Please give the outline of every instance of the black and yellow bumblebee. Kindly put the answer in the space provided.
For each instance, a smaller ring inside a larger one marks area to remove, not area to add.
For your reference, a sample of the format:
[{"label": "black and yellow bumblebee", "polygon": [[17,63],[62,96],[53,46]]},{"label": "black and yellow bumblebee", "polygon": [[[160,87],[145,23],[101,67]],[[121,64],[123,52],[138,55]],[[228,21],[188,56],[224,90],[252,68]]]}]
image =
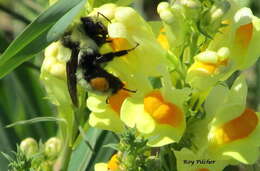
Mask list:
[{"label": "black and yellow bumblebee", "polygon": [[[101,65],[112,60],[116,57],[119,57],[127,54],[131,51],[135,49],[139,44],[137,44],[134,48],[119,51],[102,54],[100,54],[99,49],[102,45],[106,43],[110,43],[107,27],[100,21],[93,17],[81,17],[81,24],[74,28],[81,35],[78,39],[73,38],[73,32],[69,32],[65,33],[61,39],[62,45],[72,50],[70,60],[66,64],[67,84],[69,93],[73,103],[76,106],[78,106],[77,89],[77,83],[81,84],[89,90],[103,93],[107,93],[114,94],[123,89],[127,91],[136,92],[132,90],[126,89],[123,82],[117,77],[106,71]],[[109,21],[106,17],[101,14],[104,17]]]}]

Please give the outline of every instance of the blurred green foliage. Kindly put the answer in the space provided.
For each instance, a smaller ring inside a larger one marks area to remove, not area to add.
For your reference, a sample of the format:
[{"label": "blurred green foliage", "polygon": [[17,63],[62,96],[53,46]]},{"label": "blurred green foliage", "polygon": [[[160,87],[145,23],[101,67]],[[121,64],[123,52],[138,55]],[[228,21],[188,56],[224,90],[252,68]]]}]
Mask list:
[{"label": "blurred green foliage", "polygon": [[[23,139],[27,137],[33,137],[38,140],[46,141],[49,137],[57,135],[57,125],[54,123],[39,123],[35,124],[18,126],[10,128],[5,128],[5,126],[16,121],[30,119],[37,117],[55,116],[55,108],[47,101],[45,91],[39,80],[40,65],[44,54],[40,53],[37,58],[25,63],[2,79],[0,81],[0,151],[10,154],[10,150],[16,150],[16,145]],[[15,37],[34,19],[45,9],[48,7],[48,0],[0,0],[0,55]],[[249,88],[248,105],[260,111],[260,60],[258,60],[257,64],[246,72]],[[157,4],[163,0],[137,0],[133,5],[146,19],[155,20],[157,19],[156,8]],[[249,1],[243,0],[238,0],[245,5],[249,5],[255,15],[260,16],[260,0],[253,0]],[[8,161],[0,154],[0,171],[4,171],[7,170]],[[115,140],[109,137],[112,135],[106,135],[106,143],[112,142]],[[92,158],[91,161],[99,161],[98,158]],[[101,160],[105,161],[104,157],[101,152],[99,155],[104,158]],[[100,142],[97,145],[101,146],[105,142]],[[84,145],[80,144],[80,148],[85,148]],[[111,151],[105,157],[110,157]]]}]

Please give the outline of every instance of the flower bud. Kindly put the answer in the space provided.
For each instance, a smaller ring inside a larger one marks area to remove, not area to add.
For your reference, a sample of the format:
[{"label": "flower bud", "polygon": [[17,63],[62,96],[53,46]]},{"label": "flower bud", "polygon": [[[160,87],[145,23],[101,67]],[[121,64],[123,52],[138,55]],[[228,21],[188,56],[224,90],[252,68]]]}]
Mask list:
[{"label": "flower bud", "polygon": [[229,2],[228,1],[224,1],[220,3],[218,3],[212,7],[211,12],[211,22],[215,23],[216,22],[221,22],[221,21],[224,16],[229,10],[231,6]]},{"label": "flower bud", "polygon": [[66,68],[65,64],[70,58],[71,54],[71,50],[62,46],[60,42],[57,42],[53,43],[45,49],[45,58],[42,65],[42,72],[46,72],[58,78],[60,78],[64,79],[66,74]]},{"label": "flower bud", "polygon": [[45,152],[46,156],[48,156],[50,158],[56,158],[61,150],[61,146],[62,144],[60,139],[56,137],[53,137],[49,139],[48,140],[45,144]]},{"label": "flower bud", "polygon": [[202,62],[207,63],[216,64],[218,61],[218,54],[216,52],[207,50],[207,51],[201,53],[196,56],[195,59]]},{"label": "flower bud", "polygon": [[236,13],[234,17],[234,19],[235,23],[239,26],[238,27],[242,25],[245,25],[251,23],[253,19],[253,15],[252,11],[248,8],[243,8],[238,11]]},{"label": "flower bud", "polygon": [[226,59],[230,56],[230,49],[226,47],[224,47],[220,48],[217,52],[217,53],[219,57],[220,61],[224,61]]},{"label": "flower bud", "polygon": [[20,147],[21,151],[28,157],[30,157],[38,152],[38,144],[35,139],[31,138],[27,138],[25,139],[21,142]]},{"label": "flower bud", "polygon": [[182,0],[181,3],[184,8],[186,17],[188,18],[192,18],[196,19],[198,17],[199,13],[199,12],[201,9],[201,3],[197,0]]},{"label": "flower bud", "polygon": [[171,10],[169,3],[165,2],[163,2],[159,4],[157,8],[157,11],[160,16],[160,18],[164,21],[169,24],[173,22],[174,22],[174,17]]}]

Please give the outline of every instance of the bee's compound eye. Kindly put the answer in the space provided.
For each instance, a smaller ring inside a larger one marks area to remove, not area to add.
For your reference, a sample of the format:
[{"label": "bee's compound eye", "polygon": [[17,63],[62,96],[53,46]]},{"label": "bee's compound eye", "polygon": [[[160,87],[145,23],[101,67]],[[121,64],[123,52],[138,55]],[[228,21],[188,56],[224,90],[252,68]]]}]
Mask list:
[{"label": "bee's compound eye", "polygon": [[102,77],[96,77],[98,78],[94,78],[90,80],[90,84],[92,88],[98,91],[102,91],[104,92],[108,90],[109,88],[109,83],[106,78]]}]

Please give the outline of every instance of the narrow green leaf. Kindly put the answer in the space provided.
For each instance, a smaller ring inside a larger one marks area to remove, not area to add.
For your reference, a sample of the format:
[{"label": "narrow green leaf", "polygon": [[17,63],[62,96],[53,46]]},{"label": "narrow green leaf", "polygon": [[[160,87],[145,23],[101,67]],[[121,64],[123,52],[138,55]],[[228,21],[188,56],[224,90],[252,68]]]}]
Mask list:
[{"label": "narrow green leaf", "polygon": [[73,19],[84,6],[86,0],[69,0],[71,1],[64,0],[60,0],[44,12],[37,18],[17,37],[0,57],[0,65],[1,69],[0,74],[0,78],[7,74],[22,63],[28,60],[38,53],[48,45],[59,38],[66,29]]},{"label": "narrow green leaf", "polygon": [[118,142],[117,141],[112,133],[107,131],[103,131],[95,128],[90,128],[87,132],[85,137],[93,148],[95,152],[93,153],[89,148],[87,144],[83,141],[80,144],[73,153],[71,159],[69,166],[68,171],[93,171],[95,163],[100,162],[104,162],[108,161],[111,156],[114,152],[114,150],[109,148],[102,148],[105,144],[114,143]]},{"label": "narrow green leaf", "polygon": [[[83,141],[80,144],[73,153],[69,164],[68,171],[84,171],[88,164],[91,159],[91,157],[93,154],[91,150],[89,150],[89,148],[87,144]],[[93,128],[91,128],[87,131],[86,136],[86,137],[91,145],[91,146],[95,148],[97,140],[101,136],[102,132],[102,130],[100,130]]]},{"label": "narrow green leaf", "polygon": [[41,122],[65,122],[65,123],[67,122],[63,119],[55,117],[39,117],[35,118],[32,118],[34,119],[20,121],[10,124],[5,127],[9,128],[15,126],[27,124],[31,124]]}]

